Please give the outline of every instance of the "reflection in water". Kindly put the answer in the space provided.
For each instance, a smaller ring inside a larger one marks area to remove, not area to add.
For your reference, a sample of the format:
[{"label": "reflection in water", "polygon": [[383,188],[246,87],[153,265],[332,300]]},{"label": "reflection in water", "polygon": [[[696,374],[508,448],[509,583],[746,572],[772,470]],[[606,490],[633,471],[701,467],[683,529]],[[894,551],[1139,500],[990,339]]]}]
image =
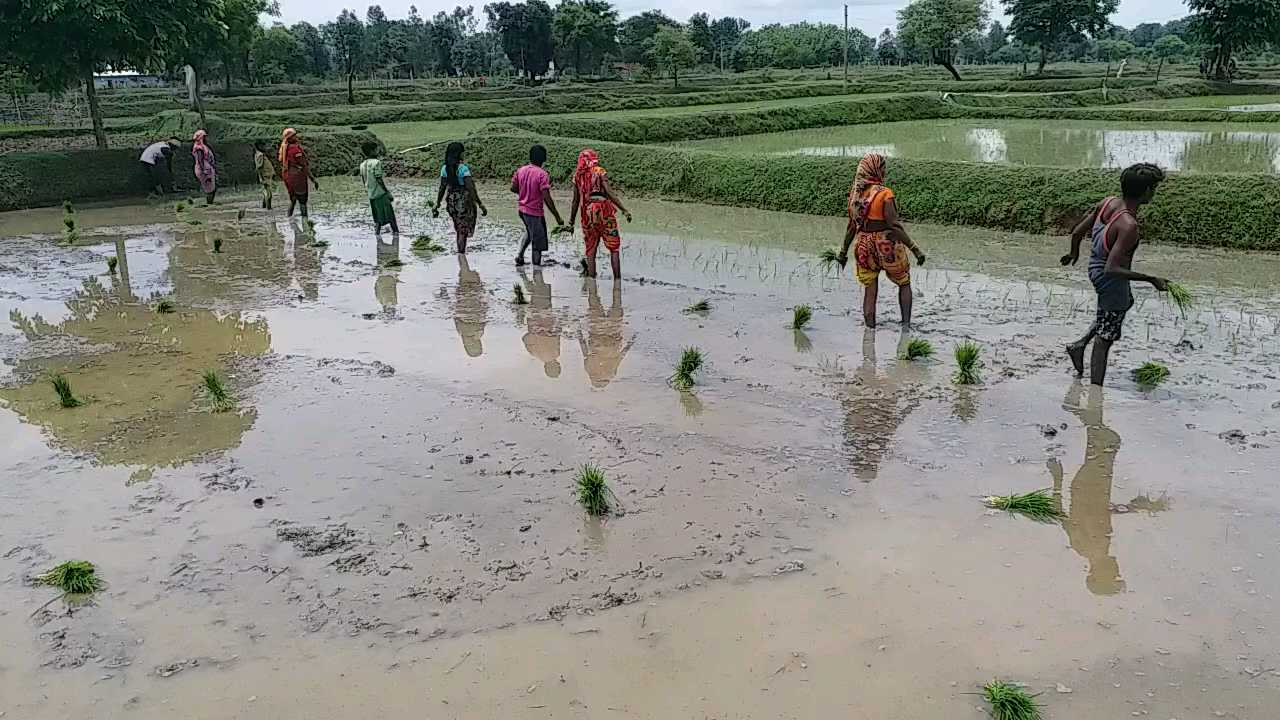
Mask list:
[{"label": "reflection in water", "polygon": [[[1112,527],[1111,495],[1116,457],[1121,445],[1121,437],[1103,422],[1103,390],[1095,386],[1083,387],[1075,382],[1064,399],[1064,408],[1080,419],[1086,429],[1087,437],[1084,461],[1070,484],[1070,508],[1063,523],[1072,549],[1089,563],[1086,587],[1096,595],[1110,595],[1122,592],[1125,588],[1117,560],[1111,553]],[[1048,461],[1055,496],[1061,501],[1064,479],[1062,464],[1055,458]],[[1083,408],[1078,403],[1082,392],[1088,396]]]},{"label": "reflection in water", "polygon": [[390,243],[383,243],[380,238],[375,240],[376,252],[376,263],[379,269],[374,285],[375,298],[381,307],[385,316],[389,318],[397,318],[399,270],[385,267],[393,260],[399,260],[399,239],[396,235]]},{"label": "reflection in water", "polygon": [[626,331],[623,308],[621,282],[613,282],[611,305],[606,312],[599,296],[598,281],[594,278],[584,278],[583,290],[587,297],[588,305],[586,332],[579,335],[579,341],[584,360],[585,370],[593,386],[597,388],[604,388],[614,379],[624,358],[634,343],[634,338],[625,339]]},{"label": "reflection in water", "polygon": [[293,237],[293,255],[295,274],[302,291],[303,297],[308,300],[315,300],[319,298],[319,282],[321,271],[320,250],[311,244],[311,239],[295,220],[291,219],[289,223]]},{"label": "reflection in water", "polygon": [[696,417],[702,415],[705,410],[704,405],[698,397],[691,392],[687,391],[681,391],[676,394],[678,394],[680,403],[687,417]]},{"label": "reflection in water", "polygon": [[523,344],[530,355],[543,363],[544,373],[549,378],[558,378],[561,373],[560,357],[561,351],[561,327],[552,305],[552,288],[545,280],[543,269],[539,267],[534,268],[531,281],[526,270],[521,266],[519,273],[529,297],[529,304],[524,314],[527,331],[523,337]]},{"label": "reflection in water", "polygon": [[484,352],[482,339],[487,323],[487,313],[486,290],[479,273],[471,269],[466,255],[460,253],[456,256],[459,267],[457,284],[454,293],[454,317],[455,327],[460,337],[466,354],[473,358],[481,357]]},{"label": "reflection in water", "polygon": [[[862,346],[863,362],[855,372],[856,383],[847,386],[842,395],[844,443],[850,452],[855,475],[865,482],[874,480],[898,429],[919,403],[915,393],[906,392],[900,366],[896,365],[882,376],[878,371],[874,329],[867,328],[864,332]],[[900,336],[899,347],[903,346],[909,338],[905,332]]]},{"label": "reflection in water", "polygon": [[813,345],[811,340],[807,333],[802,330],[793,330],[793,336],[794,346],[797,352],[804,354],[812,352]]},{"label": "reflection in water", "polygon": [[[175,314],[156,314],[147,304],[135,302],[130,286],[124,244],[117,243],[118,270],[112,291],[106,290],[96,276],[85,279],[81,288],[67,300],[68,318],[54,325],[48,324],[39,316],[26,316],[15,310],[9,318],[30,343],[55,343],[64,348],[68,339],[107,348],[106,352],[17,361],[15,376],[29,379],[23,386],[0,388],[0,400],[30,423],[41,425],[59,446],[94,455],[102,464],[127,464],[148,467],[179,465],[208,452],[234,447],[256,419],[255,411],[215,413],[199,411],[201,372],[218,367],[224,354],[261,355],[270,349],[270,337],[265,320],[247,320],[238,313],[219,315],[209,310],[187,309]],[[60,408],[46,378],[48,371],[65,371],[77,394],[88,400],[85,406],[69,410]]]}]

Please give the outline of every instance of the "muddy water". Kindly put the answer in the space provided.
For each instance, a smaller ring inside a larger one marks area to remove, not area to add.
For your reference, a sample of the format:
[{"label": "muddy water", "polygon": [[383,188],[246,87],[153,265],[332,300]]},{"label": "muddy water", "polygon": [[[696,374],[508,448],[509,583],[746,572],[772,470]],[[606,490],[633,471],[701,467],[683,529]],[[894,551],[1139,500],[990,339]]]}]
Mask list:
[{"label": "muddy water", "polygon": [[[1072,381],[1057,347],[1088,326],[1092,298],[1080,272],[1052,268],[1061,240],[941,228],[914,228],[932,259],[916,276],[918,330],[943,356],[915,365],[896,360],[903,340],[886,297],[878,333],[857,328],[857,287],[811,261],[840,231],[838,220],[641,201],[627,233],[626,282],[584,282],[562,267],[517,272],[510,261],[518,235],[510,211],[495,211],[468,257],[414,254],[408,238],[424,232],[445,241],[446,225],[421,211],[422,191],[398,188],[405,239],[376,244],[353,193],[317,205],[315,233],[251,209],[237,221],[236,204],[177,221],[170,207],[82,207],[80,247],[57,246],[57,212],[0,216],[4,365],[0,434],[5,438],[0,511],[0,710],[7,717],[343,717],[370,712],[452,717],[982,717],[972,690],[993,676],[1028,683],[1055,717],[1268,717],[1280,694],[1275,530],[1279,329],[1275,257],[1144,247],[1141,263],[1188,283],[1202,302],[1187,320],[1143,289],[1115,356],[1111,388],[1094,393]],[[65,605],[27,578],[71,557],[95,560],[110,586],[89,605]],[[983,509],[981,495],[1051,487],[1069,518],[1045,526]],[[572,505],[573,469],[588,460],[605,466],[622,513],[594,522]],[[963,337],[984,345],[984,385],[956,390],[946,354]],[[697,344],[710,360],[691,396],[664,384],[680,348]],[[236,412],[212,413],[198,386],[203,369],[222,371],[239,402]],[[1171,366],[1174,378],[1159,390],[1140,392],[1125,373],[1150,358]],[[87,405],[63,411],[43,377],[62,369]],[[797,302],[815,306],[813,326],[799,334],[785,327]],[[702,297],[714,306],[705,317],[681,312]],[[575,247],[557,239],[555,258],[572,261]],[[524,285],[529,305],[510,302],[514,283]],[[106,273],[104,255],[123,258],[115,277]],[[176,304],[171,316],[151,310],[160,298]]]}]

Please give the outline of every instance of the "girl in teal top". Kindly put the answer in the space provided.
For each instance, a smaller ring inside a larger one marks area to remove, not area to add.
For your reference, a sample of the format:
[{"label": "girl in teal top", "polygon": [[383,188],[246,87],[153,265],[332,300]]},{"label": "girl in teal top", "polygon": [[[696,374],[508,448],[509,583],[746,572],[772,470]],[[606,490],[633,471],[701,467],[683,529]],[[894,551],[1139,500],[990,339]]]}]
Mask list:
[{"label": "girl in teal top", "polygon": [[474,234],[477,221],[477,208],[480,215],[487,216],[487,210],[477,192],[470,168],[462,161],[465,149],[462,143],[454,142],[448,145],[444,164],[441,169],[440,184],[433,216],[438,218],[440,205],[444,203],[453,222],[457,238],[457,252],[465,255],[467,241]]}]

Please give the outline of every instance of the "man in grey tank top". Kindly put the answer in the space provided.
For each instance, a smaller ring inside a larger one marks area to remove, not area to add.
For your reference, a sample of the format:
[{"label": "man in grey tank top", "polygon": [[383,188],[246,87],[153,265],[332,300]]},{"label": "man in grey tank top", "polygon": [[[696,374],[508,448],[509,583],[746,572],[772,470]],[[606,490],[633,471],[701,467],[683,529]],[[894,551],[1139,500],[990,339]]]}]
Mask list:
[{"label": "man in grey tank top", "polygon": [[1066,348],[1078,377],[1084,373],[1084,356],[1090,342],[1094,344],[1090,364],[1092,385],[1102,386],[1105,379],[1109,354],[1112,344],[1120,339],[1125,315],[1133,304],[1130,282],[1148,282],[1160,292],[1168,291],[1168,280],[1132,271],[1132,262],[1140,241],[1137,213],[1140,207],[1151,202],[1159,185],[1165,178],[1163,171],[1154,165],[1144,163],[1128,167],[1121,175],[1122,198],[1110,197],[1104,200],[1076,226],[1072,233],[1069,253],[1060,259],[1064,267],[1078,262],[1080,245],[1086,235],[1091,237],[1089,276],[1098,296],[1098,308],[1096,318],[1086,335]]}]

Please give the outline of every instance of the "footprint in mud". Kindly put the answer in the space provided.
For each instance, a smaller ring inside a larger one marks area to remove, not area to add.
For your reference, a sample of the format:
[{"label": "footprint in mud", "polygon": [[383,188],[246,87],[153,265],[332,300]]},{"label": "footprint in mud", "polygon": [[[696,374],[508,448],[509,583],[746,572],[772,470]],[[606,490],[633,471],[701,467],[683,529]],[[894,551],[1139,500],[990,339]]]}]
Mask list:
[{"label": "footprint in mud", "polygon": [[279,540],[292,544],[303,557],[311,557],[346,551],[356,545],[358,534],[344,523],[321,526],[312,526],[298,525],[289,521],[272,521],[276,526],[276,535]]}]

